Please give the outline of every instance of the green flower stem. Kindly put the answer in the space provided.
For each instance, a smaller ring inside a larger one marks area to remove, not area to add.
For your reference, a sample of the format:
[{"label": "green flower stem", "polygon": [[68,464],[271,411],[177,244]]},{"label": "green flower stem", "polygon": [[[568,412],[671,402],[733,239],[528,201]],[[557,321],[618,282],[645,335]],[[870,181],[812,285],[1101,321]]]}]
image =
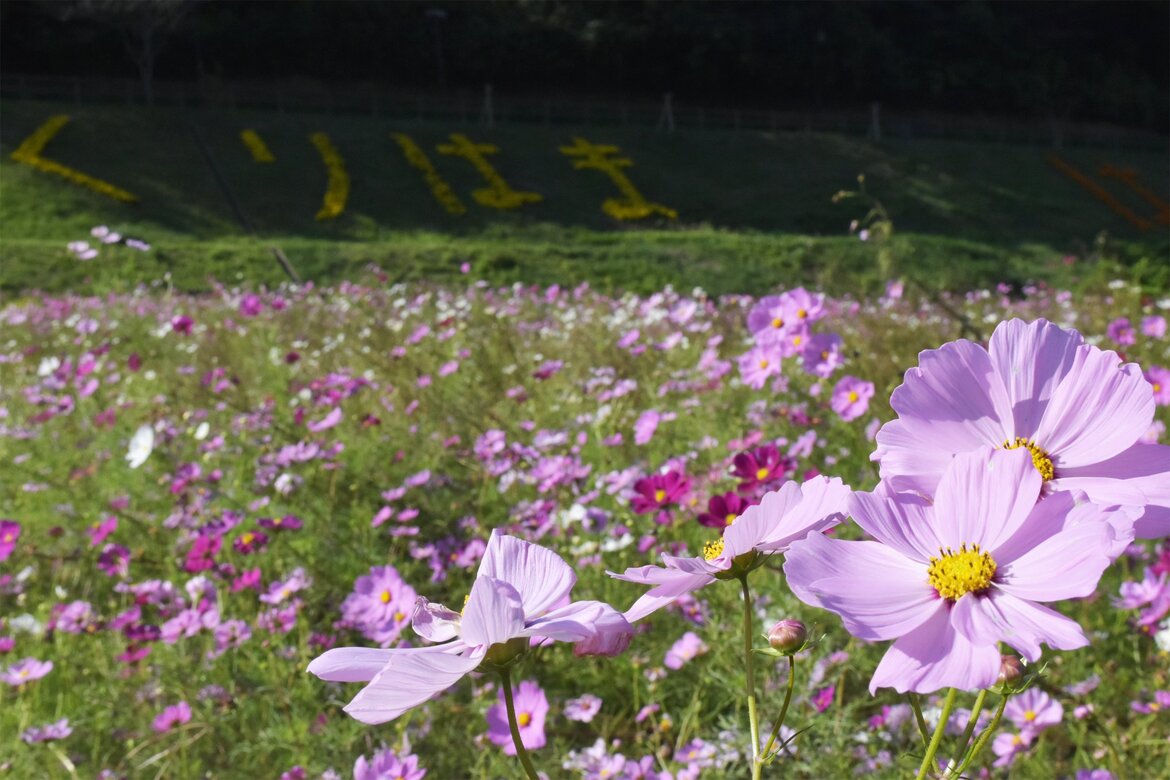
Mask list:
[{"label": "green flower stem", "polygon": [[975,729],[984,704],[987,693],[986,689],[979,692],[971,711],[968,723],[963,732],[959,741],[957,755],[961,761],[966,754],[970,741]]},{"label": "green flower stem", "polygon": [[512,738],[517,751],[517,755],[527,775],[530,780],[539,780],[538,774],[522,741],[516,715],[510,677],[510,673],[505,667],[499,670],[502,683],[508,720]]},{"label": "green flower stem", "polygon": [[910,692],[908,695],[908,700],[914,714],[919,731],[924,749],[929,742],[930,738],[922,712],[917,694]]},{"label": "green flower stem", "polygon": [[779,716],[775,723],[768,741],[762,752],[763,759],[767,760],[786,717],[793,693],[795,677],[795,656],[791,653],[788,657],[789,665],[789,671],[786,692],[781,711]]},{"label": "green flower stem", "polygon": [[752,621],[752,601],[746,575],[740,577],[743,592],[744,612],[743,628],[746,675],[746,685],[752,753],[751,776],[753,780],[759,780],[761,773],[759,723],[755,690]]},{"label": "green flower stem", "polygon": [[997,729],[1011,694],[1005,694],[1002,698],[995,714],[987,729],[977,738],[971,750],[960,765],[955,774],[960,775],[971,765],[994,734]]},{"label": "green flower stem", "polygon": [[944,703],[939,722],[930,741],[917,775],[917,780],[924,780],[927,776],[927,772],[933,765],[937,751],[942,740],[949,718],[954,706],[957,692],[955,688],[950,688]]}]

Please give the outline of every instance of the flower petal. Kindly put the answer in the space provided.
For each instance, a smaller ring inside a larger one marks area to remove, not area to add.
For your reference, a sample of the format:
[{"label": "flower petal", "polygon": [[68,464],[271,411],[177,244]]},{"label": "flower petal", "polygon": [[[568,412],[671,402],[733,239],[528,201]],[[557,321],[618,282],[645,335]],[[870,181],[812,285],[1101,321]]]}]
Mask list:
[{"label": "flower petal", "polygon": [[[783,508],[774,507],[766,511],[776,512],[777,518],[756,545],[756,549],[768,552],[779,552],[784,550],[793,542],[807,536],[810,531],[822,532],[845,520],[846,503],[852,491],[840,478],[828,478],[819,475],[802,483],[796,492],[797,501],[792,502],[790,497]],[[761,505],[769,499],[766,495]],[[738,525],[738,520],[728,531]]]},{"label": "flower petal", "polygon": [[1056,389],[1036,431],[1035,440],[1052,457],[1057,475],[1063,475],[1064,469],[1097,463],[1119,455],[1140,440],[1153,422],[1154,404],[1152,388],[1136,364],[1122,365],[1116,353],[1087,346],[1078,348],[1076,359],[1068,374]]},{"label": "flower petal", "polygon": [[990,359],[1006,389],[1014,420],[1013,436],[1031,438],[1037,429],[1045,407],[1059,384],[1072,367],[1077,350],[1084,342],[1078,331],[1065,329],[1043,319],[1030,323],[1014,318],[998,325],[992,335],[989,344]]},{"label": "flower petal", "polygon": [[847,501],[847,508],[856,523],[872,537],[897,550],[910,559],[925,563],[932,557],[937,555],[942,544],[936,532],[930,503],[916,494],[908,493],[883,493],[879,492],[870,493],[853,492]]},{"label": "flower petal", "polygon": [[441,604],[427,601],[424,597],[417,597],[411,621],[412,628],[421,637],[432,642],[445,642],[458,636],[461,623],[461,615],[447,608]]},{"label": "flower petal", "polygon": [[1089,642],[1082,629],[1076,622],[1044,606],[1020,599],[993,587],[986,596],[965,596],[959,599],[951,613],[951,624],[972,642],[1002,641],[1012,646],[1031,662],[1038,661],[1042,653],[1041,642],[1046,643],[1055,649],[1070,650],[1086,646]]},{"label": "flower petal", "polygon": [[525,625],[525,614],[520,593],[511,583],[481,575],[474,582],[464,610],[461,626],[461,637],[466,644],[473,647],[484,647],[503,642],[520,635]]},{"label": "flower petal", "polygon": [[548,549],[493,530],[478,571],[478,576],[488,576],[511,584],[521,595],[525,615],[531,618],[537,617],[551,609],[565,604],[576,581],[574,573],[567,563],[556,553]]},{"label": "flower petal", "polygon": [[879,461],[879,475],[891,492],[911,491],[931,496],[953,454],[946,442],[932,438],[923,441],[903,420],[896,419],[882,426],[876,436],[877,447],[869,459]]},{"label": "flower petal", "polygon": [[1034,466],[1029,451],[1022,448],[1005,451],[984,447],[979,450],[957,454],[940,482],[934,497],[934,526],[940,541],[946,546],[957,550],[961,544],[978,544],[985,550],[993,550],[1021,527],[1039,498],[1043,480]]},{"label": "flower petal", "polygon": [[819,534],[811,534],[805,540],[794,543],[789,550],[784,568],[790,589],[804,602],[838,613],[851,634],[867,641],[890,639],[903,635],[928,619],[940,602],[927,581],[925,566],[909,559],[895,550],[875,542],[831,540]]},{"label": "flower petal", "polygon": [[443,652],[438,648],[424,648],[417,651],[398,651],[383,669],[344,709],[355,719],[368,724],[378,724],[393,720],[408,710],[432,698],[453,685],[462,677],[477,667],[482,659],[482,653],[470,652],[459,654]]},{"label": "flower petal", "polygon": [[1023,599],[1035,601],[1054,601],[1085,597],[1093,593],[1102,574],[1111,562],[1109,549],[1113,541],[1113,529],[1105,522],[1089,521],[1063,530],[1040,543],[1013,561],[1000,564],[994,582],[1005,592]]},{"label": "flower petal", "polygon": [[630,568],[623,574],[607,572],[610,576],[621,580],[654,586],[637,600],[624,614],[627,620],[632,623],[671,603],[684,594],[689,593],[715,581],[714,577],[706,573],[690,573],[676,569],[653,566]]},{"label": "flower petal", "polygon": [[971,691],[988,688],[995,683],[1000,667],[1000,653],[995,642],[973,643],[951,626],[948,609],[941,607],[945,602],[939,601],[940,608],[925,622],[913,631],[899,638],[889,649],[879,664],[870,683],[871,695],[880,687],[892,687],[900,693],[910,692],[929,693],[948,687]]},{"label": "flower petal", "polygon": [[345,647],[331,649],[314,659],[309,665],[307,671],[326,681],[337,682],[367,682],[373,679],[399,650],[358,647]]},{"label": "flower petal", "polygon": [[572,642],[579,642],[590,638],[597,634],[599,624],[609,625],[614,622],[615,617],[625,620],[611,605],[597,601],[579,601],[558,609],[531,623],[519,635],[545,637],[559,641]]}]

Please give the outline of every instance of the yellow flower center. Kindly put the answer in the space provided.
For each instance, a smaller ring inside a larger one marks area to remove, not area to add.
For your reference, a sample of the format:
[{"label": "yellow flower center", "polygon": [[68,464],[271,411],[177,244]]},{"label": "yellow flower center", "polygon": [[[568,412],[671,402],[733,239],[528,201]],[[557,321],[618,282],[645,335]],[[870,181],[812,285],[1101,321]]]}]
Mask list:
[{"label": "yellow flower center", "polygon": [[1018,734],[1012,736],[1012,745],[1017,746],[1023,743],[1023,738]]},{"label": "yellow flower center", "polygon": [[954,601],[969,593],[980,593],[988,588],[997,570],[997,565],[989,553],[981,551],[978,545],[974,545],[969,548],[964,543],[957,551],[950,548],[940,549],[941,558],[931,557],[928,572],[929,581],[941,597]]},{"label": "yellow flower center", "polygon": [[390,603],[391,597],[391,592],[388,590],[384,590],[380,595],[380,599],[381,603],[386,604]]},{"label": "yellow flower center", "polygon": [[772,320],[772,327],[778,329],[783,327],[784,323],[782,318],[777,317]]},{"label": "yellow flower center", "polygon": [[821,352],[821,359],[826,361],[829,357],[830,352],[826,350]]},{"label": "yellow flower center", "polygon": [[532,719],[531,715],[526,712],[522,712],[518,714],[517,719],[519,726],[523,728],[529,725]]},{"label": "yellow flower center", "polygon": [[799,319],[803,319],[807,318],[808,312],[802,308],[798,310],[797,315]]},{"label": "yellow flower center", "polygon": [[728,513],[725,518],[726,525],[730,525],[734,523],[738,516],[734,513]]},{"label": "yellow flower center", "polygon": [[250,532],[246,532],[242,537],[242,541],[244,545],[248,545],[252,544],[255,539],[255,535]]},{"label": "yellow flower center", "polygon": [[759,362],[759,369],[767,369],[769,365],[769,361],[766,359],[761,359]]},{"label": "yellow flower center", "polygon": [[32,673],[27,669],[21,669],[17,674],[18,677],[22,679],[27,677]]},{"label": "yellow flower center", "polygon": [[282,522],[282,518],[277,517],[273,519],[273,525],[279,526]]},{"label": "yellow flower center", "polygon": [[406,617],[405,613],[397,610],[394,614],[394,618],[395,622],[402,622]]},{"label": "yellow flower center", "polygon": [[1033,441],[1018,436],[1013,441],[1005,441],[1002,448],[1009,450],[1022,447],[1027,449],[1032,457],[1033,465],[1045,481],[1055,478],[1055,470],[1051,457]]},{"label": "yellow flower center", "polygon": [[850,403],[856,403],[859,399],[859,394],[855,391],[850,391],[848,394],[848,399]]},{"label": "yellow flower center", "polygon": [[719,538],[706,543],[703,548],[703,555],[704,559],[709,561],[715,559],[724,552],[724,542],[722,538]]},{"label": "yellow flower center", "polygon": [[798,347],[803,343],[803,336],[795,336],[793,339],[793,346]]},{"label": "yellow flower center", "polygon": [[765,479],[769,474],[769,469],[761,467],[757,470],[756,475],[757,480],[761,481]]},{"label": "yellow flower center", "polygon": [[1028,709],[1030,710],[1025,711],[1024,715],[1024,719],[1030,722],[1035,720],[1037,716],[1034,710]]},{"label": "yellow flower center", "polygon": [[1153,392],[1157,393],[1161,391],[1162,388],[1160,383],[1155,383],[1151,386],[1153,387]]},{"label": "yellow flower center", "polygon": [[665,499],[666,495],[666,491],[662,489],[657,489],[654,494],[655,501],[661,503]]}]

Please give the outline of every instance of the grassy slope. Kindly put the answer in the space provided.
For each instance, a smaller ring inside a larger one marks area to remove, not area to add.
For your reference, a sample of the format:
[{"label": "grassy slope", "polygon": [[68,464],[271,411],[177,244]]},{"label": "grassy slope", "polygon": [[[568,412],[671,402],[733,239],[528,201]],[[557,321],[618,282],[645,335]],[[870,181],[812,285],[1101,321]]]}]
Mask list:
[{"label": "grassy slope", "polygon": [[[242,112],[156,110],[9,102],[0,133],[0,219],[3,223],[0,289],[61,288],[79,283],[77,264],[63,249],[64,242],[85,237],[93,224],[104,223],[150,240],[160,251],[113,264],[107,257],[84,268],[98,290],[170,270],[180,287],[199,288],[210,273],[225,280],[278,281],[283,276],[266,247],[278,243],[304,278],[332,280],[374,260],[401,278],[450,274],[466,259],[496,281],[593,281],[605,286],[651,289],[669,281],[718,291],[747,290],[796,278],[834,288],[863,285],[875,279],[872,249],[843,234],[848,221],[865,213],[857,201],[833,204],[830,196],[866,173],[870,191],[884,202],[901,236],[913,242],[913,263],[938,283],[960,286],[1060,273],[1045,266],[1065,252],[1085,254],[1100,231],[1136,244],[1128,253],[1163,263],[1168,253],[1162,228],[1143,235],[1046,163],[1047,149],[930,141],[876,145],[844,137],[689,132],[671,137],[636,129],[508,127],[464,130],[475,139],[499,144],[496,166],[515,188],[539,191],[546,200],[511,214],[476,206],[469,193],[482,183],[469,164],[432,151],[456,126],[362,118]],[[577,133],[597,142],[615,142],[636,162],[630,177],[648,198],[679,209],[678,225],[616,226],[599,208],[614,189],[599,171],[574,171],[556,148]],[[141,198],[135,206],[116,203],[9,160],[10,152],[47,117],[64,111],[75,118],[47,148],[45,155],[122,186]],[[326,184],[324,170],[306,135],[324,129],[347,162],[352,184],[347,211],[331,224],[313,220]],[[388,136],[393,130],[411,132],[470,209],[462,218],[443,213]],[[1166,155],[1070,149],[1062,156],[1088,173],[1106,163],[1132,166],[1156,194],[1168,190]],[[200,132],[259,240],[241,229],[194,138]],[[237,135],[246,126],[258,130],[278,158],[273,165],[255,165]],[[1140,215],[1151,208],[1122,187],[1109,188]]]}]

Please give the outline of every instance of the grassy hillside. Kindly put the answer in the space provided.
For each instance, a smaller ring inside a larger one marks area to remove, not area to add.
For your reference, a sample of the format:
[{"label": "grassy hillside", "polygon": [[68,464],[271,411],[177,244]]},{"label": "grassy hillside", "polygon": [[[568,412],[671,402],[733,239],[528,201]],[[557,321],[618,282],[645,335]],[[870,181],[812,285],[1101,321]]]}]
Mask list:
[{"label": "grassy hillside", "polygon": [[[877,145],[853,138],[797,134],[689,132],[669,136],[643,130],[523,127],[484,128],[348,117],[7,102],[0,132],[0,205],[2,288],[61,287],[87,277],[98,287],[165,269],[184,287],[200,287],[207,275],[272,282],[283,276],[267,247],[278,244],[304,278],[331,279],[373,260],[400,277],[449,272],[467,260],[495,278],[543,281],[587,279],[637,288],[672,281],[721,289],[751,289],[795,274],[830,287],[870,281],[874,250],[846,234],[849,221],[866,213],[859,201],[832,202],[832,195],[865,174],[869,191],[885,205],[903,241],[898,254],[942,284],[957,285],[1043,276],[1063,253],[1088,254],[1103,230],[1127,256],[1145,257],[1154,268],[1167,257],[1164,225],[1142,232],[1047,162],[1048,149],[973,143],[893,142]],[[678,210],[679,220],[621,225],[601,211],[602,201],[618,193],[603,172],[575,170],[557,148],[577,135],[617,146],[635,162],[628,175],[646,198]],[[1149,218],[1157,209],[1131,189],[1097,174],[1102,164],[1130,168],[1157,199],[1169,190],[1166,155],[1079,149],[1060,152],[1064,160],[1094,178],[1132,213]],[[484,183],[469,163],[434,151],[451,131],[500,146],[492,162],[513,188],[541,193],[543,201],[508,213],[481,207],[470,194]],[[46,147],[44,156],[131,191],[139,202],[125,205],[11,160],[11,152],[48,117],[65,112],[73,119]],[[130,266],[98,262],[79,269],[62,244],[86,236],[94,224],[107,224],[150,241],[158,251]],[[345,161],[351,184],[345,212],[332,222],[314,220],[326,188],[326,170],[307,136],[323,130]],[[391,132],[410,133],[468,208],[462,217],[445,213],[389,136]],[[257,130],[277,159],[271,164],[256,164],[238,136],[244,127]]]}]

